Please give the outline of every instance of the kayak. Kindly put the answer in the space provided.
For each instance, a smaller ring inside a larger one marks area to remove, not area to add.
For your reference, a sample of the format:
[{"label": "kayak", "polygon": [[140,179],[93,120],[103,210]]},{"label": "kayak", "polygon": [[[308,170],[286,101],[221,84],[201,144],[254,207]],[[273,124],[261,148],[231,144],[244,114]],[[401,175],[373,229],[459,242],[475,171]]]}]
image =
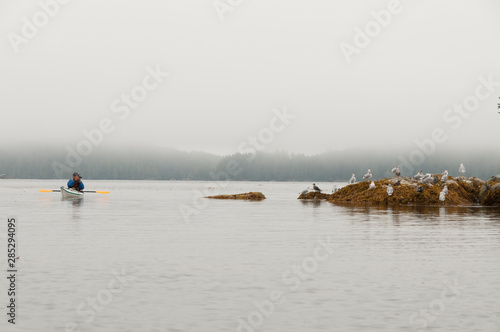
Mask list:
[{"label": "kayak", "polygon": [[63,198],[83,198],[84,194],[85,193],[72,189],[68,188],[60,187],[61,193]]}]

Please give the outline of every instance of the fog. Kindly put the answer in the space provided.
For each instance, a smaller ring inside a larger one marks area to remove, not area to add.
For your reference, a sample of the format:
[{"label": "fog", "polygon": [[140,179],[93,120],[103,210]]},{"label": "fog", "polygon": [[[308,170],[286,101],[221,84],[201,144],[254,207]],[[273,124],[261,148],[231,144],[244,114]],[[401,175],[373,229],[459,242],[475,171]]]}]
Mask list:
[{"label": "fog", "polygon": [[[419,149],[417,143],[431,139],[442,148],[474,150],[478,147],[498,150],[498,124],[500,120],[497,105],[500,94],[500,44],[498,40],[500,3],[496,0],[468,1],[348,1],[315,0],[231,1],[170,1],[88,0],[60,1],[0,1],[0,33],[2,37],[0,71],[1,144],[19,147],[37,143],[55,147],[71,146],[76,149],[79,143],[93,136],[95,148],[131,145],[163,147],[220,154],[235,153],[257,144],[261,151],[285,151],[309,154],[360,148],[386,152],[393,148]],[[45,23],[40,3],[45,3],[51,15]],[[134,91],[138,97],[127,103],[123,100]],[[90,135],[103,125],[108,133]],[[371,36],[358,31],[372,26]],[[26,22],[33,24],[34,16],[40,21],[30,30]],[[454,104],[463,105],[459,113]]]}]

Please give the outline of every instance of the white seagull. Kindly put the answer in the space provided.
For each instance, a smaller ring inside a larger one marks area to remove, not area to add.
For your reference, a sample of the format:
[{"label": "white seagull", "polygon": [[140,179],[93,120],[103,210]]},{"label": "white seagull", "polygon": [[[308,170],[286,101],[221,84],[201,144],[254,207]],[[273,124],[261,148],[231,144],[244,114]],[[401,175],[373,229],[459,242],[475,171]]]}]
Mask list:
[{"label": "white seagull", "polygon": [[448,189],[447,185],[445,185],[442,191],[446,196],[448,193]]},{"label": "white seagull", "polygon": [[466,171],[464,164],[461,163],[459,168],[459,172],[463,175],[467,172]]},{"label": "white seagull", "polygon": [[448,170],[445,170],[442,174],[441,181],[443,182],[447,181],[448,177]]},{"label": "white seagull", "polygon": [[369,168],[367,172],[363,177],[363,179],[368,180],[372,178],[371,170]]},{"label": "white seagull", "polygon": [[356,182],[356,179],[355,174],[352,174],[352,176],[350,180],[349,179],[349,184],[352,184]]},{"label": "white seagull", "polygon": [[368,190],[369,189],[370,190],[375,188],[376,187],[373,181],[370,183]]},{"label": "white seagull", "polygon": [[338,192],[337,191],[338,189],[336,185],[334,185],[332,189],[332,193]]},{"label": "white seagull", "polygon": [[310,188],[311,187],[306,187],[308,188],[304,190],[300,193],[303,195],[307,194],[309,192]]},{"label": "white seagull", "polygon": [[422,180],[423,180],[432,176],[430,173],[427,173],[423,176]]},{"label": "white seagull", "polygon": [[419,171],[414,177],[414,179],[418,181],[419,180],[421,180],[424,176],[423,171]]},{"label": "white seagull", "polygon": [[446,195],[443,191],[441,193],[440,191],[439,200],[441,201],[445,201]]},{"label": "white seagull", "polygon": [[387,192],[389,196],[392,196],[393,192],[393,188],[391,184],[389,184],[387,188]]},{"label": "white seagull", "polygon": [[427,177],[424,177],[421,182],[425,184],[431,183],[436,181],[436,178],[431,176]]}]

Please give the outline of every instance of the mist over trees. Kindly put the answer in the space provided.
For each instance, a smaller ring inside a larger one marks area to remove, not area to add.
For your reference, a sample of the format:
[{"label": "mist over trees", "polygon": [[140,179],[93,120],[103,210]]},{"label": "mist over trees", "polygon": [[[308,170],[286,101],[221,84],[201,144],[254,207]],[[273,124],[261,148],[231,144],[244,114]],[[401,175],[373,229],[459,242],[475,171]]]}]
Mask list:
[{"label": "mist over trees", "polygon": [[458,166],[463,162],[467,169],[466,177],[475,176],[485,179],[500,173],[500,154],[496,151],[470,151],[466,153],[458,151],[436,151],[417,166],[410,164],[408,156],[411,151],[367,151],[355,150],[330,152],[309,156],[284,152],[277,152],[249,154],[237,154],[222,156],[201,152],[187,152],[170,149],[150,148],[146,149],[130,148],[96,150],[88,156],[83,158],[78,165],[70,167],[63,176],[58,176],[53,167],[54,163],[65,163],[67,155],[65,149],[43,148],[29,149],[0,149],[0,174],[4,174],[9,178],[44,179],[68,178],[73,171],[79,172],[87,179],[134,180],[225,180],[276,181],[347,181],[354,172],[359,182],[369,167],[375,178],[392,177],[390,171],[395,165],[400,165],[403,176],[412,176],[419,170],[431,173],[441,173],[446,169],[454,176],[458,175]]}]

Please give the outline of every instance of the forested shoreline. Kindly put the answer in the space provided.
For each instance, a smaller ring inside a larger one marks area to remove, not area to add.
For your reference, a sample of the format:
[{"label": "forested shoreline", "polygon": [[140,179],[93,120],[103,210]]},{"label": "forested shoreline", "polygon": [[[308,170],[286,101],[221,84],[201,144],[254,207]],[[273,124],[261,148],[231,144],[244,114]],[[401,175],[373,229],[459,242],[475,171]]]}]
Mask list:
[{"label": "forested shoreline", "polygon": [[[425,159],[422,164],[417,166],[410,163],[407,156],[411,151],[402,150],[397,152],[376,153],[368,151],[355,150],[328,152],[310,156],[284,152],[277,152],[249,154],[235,154],[223,156],[201,152],[188,152],[171,149],[111,149],[96,151],[85,157],[78,163],[67,168],[66,173],[77,170],[87,179],[132,180],[238,180],[263,181],[346,181],[354,173],[359,181],[369,167],[375,179],[392,176],[389,172],[396,165],[401,165],[403,175],[409,176],[420,170],[432,173],[441,172],[448,168],[450,175],[458,175],[459,164],[464,163],[467,168],[466,176],[474,176],[485,179],[500,173],[500,155],[491,151],[471,151],[467,153],[451,151],[437,151]],[[54,163],[65,164],[67,155],[64,149],[39,148],[35,149],[12,150],[6,149],[0,151],[0,174],[4,174],[8,178],[42,179],[65,178],[70,174],[58,175],[54,169]]]}]

